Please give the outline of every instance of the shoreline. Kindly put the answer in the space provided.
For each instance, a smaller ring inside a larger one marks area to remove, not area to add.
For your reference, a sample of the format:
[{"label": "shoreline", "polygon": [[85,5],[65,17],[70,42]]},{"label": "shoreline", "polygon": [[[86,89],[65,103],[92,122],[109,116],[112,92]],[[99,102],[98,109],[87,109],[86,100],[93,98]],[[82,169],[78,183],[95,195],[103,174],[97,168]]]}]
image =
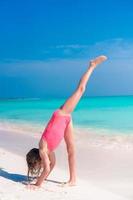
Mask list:
[{"label": "shoreline", "polygon": [[[16,130],[24,132],[31,131],[35,132],[38,131],[42,131],[45,127],[47,125],[48,121],[46,121],[39,123],[34,121],[20,120],[17,121],[13,120],[4,119],[0,119],[0,129],[10,129],[8,130],[13,131],[14,129],[18,129]],[[129,131],[113,129],[102,128],[100,127],[96,127],[84,125],[78,125],[74,123],[74,128],[77,129],[81,130],[83,129],[86,133],[88,129],[88,131],[92,131],[100,135],[102,134],[107,135],[116,135],[114,134],[121,135],[126,135],[133,136],[133,131]]]},{"label": "shoreline", "polygon": [[[87,145],[101,147],[106,149],[107,148],[118,148],[133,149],[133,134],[128,134],[130,133],[125,134],[122,132],[108,130],[102,129],[97,129],[85,127],[77,126],[75,126],[74,129],[75,138],[76,142],[80,145],[84,140],[85,144],[87,141]],[[24,135],[27,137],[35,138],[39,140],[43,131],[45,128],[46,124],[41,125],[37,124],[33,128],[34,124],[32,127],[32,123],[23,123],[25,122],[19,123],[15,123],[9,122],[5,120],[4,122],[0,122],[0,131],[6,131],[14,133],[18,135]],[[80,142],[80,138],[82,138],[82,142]]]}]

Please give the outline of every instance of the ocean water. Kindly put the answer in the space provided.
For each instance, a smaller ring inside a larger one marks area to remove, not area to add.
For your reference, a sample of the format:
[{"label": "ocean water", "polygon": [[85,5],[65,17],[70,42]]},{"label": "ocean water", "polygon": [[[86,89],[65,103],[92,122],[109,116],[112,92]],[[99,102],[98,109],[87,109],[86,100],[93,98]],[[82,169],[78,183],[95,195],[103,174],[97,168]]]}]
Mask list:
[{"label": "ocean water", "polygon": [[[125,134],[133,134],[133,96],[121,96],[117,97],[92,97],[82,98],[81,100],[72,114],[74,126],[84,128],[89,128],[99,130],[99,131],[104,130],[112,134],[120,133]],[[20,128],[37,131],[41,131],[48,121],[52,114],[54,110],[61,106],[65,101],[65,99],[16,99],[12,100],[0,100],[0,127],[11,127],[9,126]]]}]

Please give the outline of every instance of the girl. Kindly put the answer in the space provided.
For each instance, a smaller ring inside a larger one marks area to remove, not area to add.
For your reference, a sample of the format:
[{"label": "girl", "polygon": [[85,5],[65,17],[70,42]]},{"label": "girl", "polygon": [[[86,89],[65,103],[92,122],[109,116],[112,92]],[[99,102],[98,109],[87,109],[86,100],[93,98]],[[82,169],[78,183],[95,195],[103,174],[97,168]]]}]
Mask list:
[{"label": "girl", "polygon": [[40,177],[39,175],[35,184],[30,184],[29,186],[34,189],[41,186],[42,182],[46,179],[52,170],[55,164],[55,156],[54,151],[58,146],[63,138],[64,138],[66,145],[68,154],[68,158],[70,177],[67,183],[67,185],[72,186],[76,184],[76,174],[75,149],[74,142],[73,129],[73,125],[72,121],[71,114],[85,91],[87,83],[92,73],[96,66],[106,60],[108,58],[105,56],[100,56],[92,60],[91,60],[88,68],[84,75],[82,77],[77,88],[71,97],[67,99],[67,101],[58,109],[54,112],[43,133],[41,138],[39,142],[39,149],[33,148],[35,149],[30,150],[26,156],[27,163],[28,167],[28,176],[29,178],[29,173],[33,174],[35,172],[40,173],[42,167],[42,171]]}]

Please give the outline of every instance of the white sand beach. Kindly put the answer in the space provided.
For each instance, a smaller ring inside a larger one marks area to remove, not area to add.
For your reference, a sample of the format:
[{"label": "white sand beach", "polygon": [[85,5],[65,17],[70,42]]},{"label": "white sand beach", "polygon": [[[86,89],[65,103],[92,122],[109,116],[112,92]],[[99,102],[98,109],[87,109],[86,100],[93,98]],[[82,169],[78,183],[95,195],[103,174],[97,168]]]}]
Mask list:
[{"label": "white sand beach", "polygon": [[0,133],[0,179],[0,200],[27,200],[32,199],[65,200],[128,200],[133,199],[133,161],[132,157],[133,153],[133,148],[127,148],[127,145],[121,145],[118,149],[117,146],[110,145],[108,146],[95,144],[87,141],[88,135],[82,138],[77,134],[75,138],[76,140],[77,168],[77,172],[78,176],[77,185],[73,187],[62,187],[60,183],[67,180],[68,176],[67,159],[64,142],[62,142],[60,146],[56,152],[57,159],[57,163],[53,171],[48,178],[44,183],[41,188],[34,191],[32,190],[28,190],[25,185],[27,169],[25,158],[25,154],[33,147],[37,147],[39,139],[38,136],[15,131],[3,130],[1,128]]}]

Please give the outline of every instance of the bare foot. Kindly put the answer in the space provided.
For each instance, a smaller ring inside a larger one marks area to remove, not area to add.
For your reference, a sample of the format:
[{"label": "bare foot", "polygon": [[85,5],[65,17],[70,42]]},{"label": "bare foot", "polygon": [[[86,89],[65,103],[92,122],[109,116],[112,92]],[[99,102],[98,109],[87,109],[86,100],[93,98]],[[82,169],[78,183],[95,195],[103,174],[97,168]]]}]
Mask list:
[{"label": "bare foot", "polygon": [[96,67],[96,65],[100,64],[106,60],[107,60],[107,57],[103,55],[102,55],[98,57],[97,57],[94,59],[90,61],[90,67]]},{"label": "bare foot", "polygon": [[76,186],[76,182],[69,181],[67,182],[62,183],[62,187],[69,186]]}]

